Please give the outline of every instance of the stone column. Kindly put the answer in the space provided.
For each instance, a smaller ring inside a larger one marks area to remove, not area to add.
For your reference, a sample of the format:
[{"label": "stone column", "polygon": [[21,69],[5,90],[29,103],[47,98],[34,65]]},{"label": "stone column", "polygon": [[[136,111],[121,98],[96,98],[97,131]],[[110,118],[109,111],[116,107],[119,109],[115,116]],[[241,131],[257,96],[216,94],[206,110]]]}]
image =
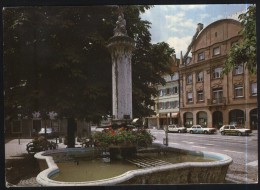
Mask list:
[{"label": "stone column", "polygon": [[121,13],[118,18],[118,20],[116,23],[117,26],[114,30],[114,36],[109,39],[107,47],[110,52],[112,60],[112,91],[113,103],[112,101],[113,108],[113,112],[114,120],[132,119],[132,67],[131,62],[132,52],[135,46],[134,40],[128,36],[125,27],[125,22],[123,14]]}]

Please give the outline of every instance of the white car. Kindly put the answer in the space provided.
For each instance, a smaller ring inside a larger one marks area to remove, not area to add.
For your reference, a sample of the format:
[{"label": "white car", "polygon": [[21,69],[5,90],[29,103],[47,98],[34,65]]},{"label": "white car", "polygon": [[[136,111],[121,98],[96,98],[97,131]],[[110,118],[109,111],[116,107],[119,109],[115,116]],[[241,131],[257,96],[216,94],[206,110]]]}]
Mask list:
[{"label": "white car", "polygon": [[206,128],[200,125],[194,125],[190,128],[187,128],[187,132],[192,134],[195,133],[200,133],[209,134],[213,134],[217,131],[216,130],[215,128]]},{"label": "white car", "polygon": [[175,132],[182,133],[186,133],[187,131],[185,127],[178,127],[177,125],[173,124],[172,125],[168,125],[168,132]]},{"label": "white car", "polygon": [[248,136],[248,135],[253,132],[249,129],[241,128],[236,128],[235,125],[223,125],[220,129],[221,136],[222,135],[237,135],[239,136],[244,135]]}]

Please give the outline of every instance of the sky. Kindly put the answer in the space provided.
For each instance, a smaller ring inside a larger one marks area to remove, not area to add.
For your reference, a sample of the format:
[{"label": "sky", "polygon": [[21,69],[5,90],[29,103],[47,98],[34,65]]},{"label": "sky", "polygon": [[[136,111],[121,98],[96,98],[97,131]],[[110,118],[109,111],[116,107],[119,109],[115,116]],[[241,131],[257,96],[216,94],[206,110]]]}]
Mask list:
[{"label": "sky", "polygon": [[186,52],[187,48],[190,43],[192,38],[196,31],[197,26],[198,22],[203,24],[205,28],[210,24],[218,20],[228,18],[232,18],[238,21],[238,15],[247,10],[248,4],[209,4],[205,5],[201,4],[199,5],[156,5],[152,8],[148,10],[141,16],[143,20],[147,20],[151,23],[150,34],[151,32],[152,43],[164,42],[168,43],[171,47],[175,49],[176,57],[180,59],[180,51],[182,51],[183,56]]}]

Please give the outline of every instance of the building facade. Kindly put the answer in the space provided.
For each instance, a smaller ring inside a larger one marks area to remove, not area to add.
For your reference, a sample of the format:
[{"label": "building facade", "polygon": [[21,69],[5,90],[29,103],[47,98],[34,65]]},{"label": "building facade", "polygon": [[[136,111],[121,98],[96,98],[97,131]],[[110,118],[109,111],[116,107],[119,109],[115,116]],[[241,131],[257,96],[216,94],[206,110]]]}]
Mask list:
[{"label": "building facade", "polygon": [[200,124],[209,127],[219,128],[224,124],[228,124],[233,123],[239,126],[252,129],[257,129],[257,77],[249,75],[248,71],[245,67],[244,63],[240,63],[240,65],[227,75],[222,75],[221,73],[229,51],[233,44],[242,40],[242,36],[238,32],[242,29],[242,25],[238,21],[231,19],[224,19],[215,22],[209,25],[200,32],[196,39],[192,42],[191,51],[192,56],[189,62],[181,59],[179,68],[180,84],[180,121],[181,125],[188,127],[194,124]]},{"label": "building facade", "polygon": [[156,86],[158,94],[159,95],[155,98],[154,99],[155,103],[154,110],[157,114],[153,116],[146,119],[148,119],[148,125],[149,127],[153,127],[158,129],[162,129],[166,126],[170,124],[179,124],[179,77],[178,68],[179,60],[178,60],[174,57],[173,56],[171,70],[171,74],[166,74],[162,76],[165,79],[166,83],[165,85],[158,85]]}]

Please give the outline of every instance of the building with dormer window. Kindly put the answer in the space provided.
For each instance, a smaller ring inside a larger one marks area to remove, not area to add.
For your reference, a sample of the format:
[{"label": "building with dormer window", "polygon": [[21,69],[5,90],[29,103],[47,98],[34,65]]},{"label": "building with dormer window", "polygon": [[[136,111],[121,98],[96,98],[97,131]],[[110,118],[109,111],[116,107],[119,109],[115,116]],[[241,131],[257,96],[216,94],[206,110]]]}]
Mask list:
[{"label": "building with dormer window", "polygon": [[194,124],[200,124],[209,127],[219,128],[224,124],[234,123],[245,128],[257,129],[257,80],[256,76],[250,76],[247,69],[245,67],[244,63],[240,63],[234,70],[227,75],[222,75],[223,66],[227,58],[228,53],[233,44],[243,40],[241,35],[239,33],[242,29],[242,25],[238,21],[231,19],[223,19],[212,23],[202,30],[196,32],[197,35],[193,39],[188,49],[192,54],[191,59],[187,62],[186,58],[181,57],[179,69],[180,85],[180,124],[189,127]]}]

